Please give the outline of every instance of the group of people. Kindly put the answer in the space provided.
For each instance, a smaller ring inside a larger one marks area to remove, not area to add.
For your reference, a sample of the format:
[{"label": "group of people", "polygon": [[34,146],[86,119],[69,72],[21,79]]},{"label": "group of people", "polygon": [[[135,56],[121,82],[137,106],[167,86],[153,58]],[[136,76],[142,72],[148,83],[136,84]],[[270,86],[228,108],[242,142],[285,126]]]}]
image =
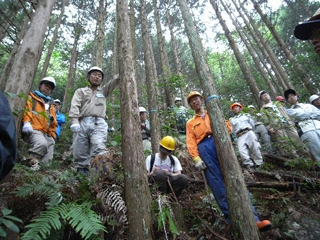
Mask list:
[{"label": "group of people", "polygon": [[[234,103],[229,107],[235,114],[230,120],[232,128],[232,133],[236,135],[238,147],[243,165],[250,168],[262,166],[263,161],[258,138],[262,139],[269,152],[289,150],[283,146],[289,142],[294,143],[298,146],[303,142],[307,145],[315,161],[320,162],[320,98],[317,94],[310,97],[310,104],[299,103],[299,95],[295,90],[289,89],[284,92],[284,97],[277,97],[276,101],[272,101],[269,94],[265,91],[260,91],[259,98],[263,104],[258,115],[255,111],[255,107],[250,105],[251,115],[242,113],[243,107],[240,103]],[[106,114],[106,98],[120,82],[118,74],[105,85],[101,86],[104,76],[102,69],[98,67],[92,67],[87,74],[89,85],[76,90],[73,96],[69,113],[71,123],[70,130],[76,134],[73,145],[73,157],[77,171],[88,175],[91,157],[106,152],[106,144],[108,133],[108,125],[105,120]],[[195,114],[186,122],[186,110],[181,104],[181,98],[175,98],[177,116],[176,125],[178,132],[186,135],[186,142],[188,151],[194,162],[195,168],[203,172],[219,207],[224,215],[227,223],[230,223],[229,208],[226,196],[226,192],[214,139],[212,133],[209,115],[205,109],[203,95],[196,91],[191,91],[186,100]],[[61,102],[57,99],[53,101],[50,96],[56,85],[55,80],[51,77],[45,77],[40,81],[38,90],[29,93],[22,121],[22,131],[24,138],[30,145],[29,154],[30,158],[49,164],[53,158],[54,146],[60,135],[61,127],[65,122],[65,117],[59,110]],[[175,140],[170,136],[165,136],[159,143],[159,152],[148,156],[146,160],[146,168],[149,181],[157,184],[160,191],[164,193],[173,193],[177,198],[188,185],[188,177],[182,173],[181,163],[173,154],[175,147]],[[312,18],[296,27],[294,33],[297,38],[304,40],[310,40],[315,47],[315,51],[320,57],[320,8]],[[150,124],[146,117],[147,112],[144,107],[140,107],[141,130],[144,150],[151,150],[150,133]],[[1,171],[0,180],[11,169],[15,162],[16,152],[7,152],[1,151]],[[10,134],[5,131],[14,127],[12,114],[0,115],[1,121],[0,127],[9,139],[15,139],[15,134]],[[271,222],[267,220],[260,221],[253,206],[252,207],[255,219],[260,232],[271,228]],[[9,106],[6,99],[1,92],[0,98],[1,102],[0,107]],[[270,143],[270,139],[278,144],[275,151]],[[291,104],[291,108],[286,109],[283,105],[285,101]],[[299,148],[293,148],[291,154],[297,154]],[[1,119],[6,116],[12,116],[8,119]],[[7,108],[0,110],[10,112]],[[16,141],[9,141],[14,145]],[[249,150],[253,153],[251,158]]]},{"label": "group of people", "polygon": [[[94,155],[102,154],[106,149],[105,145],[107,140],[108,126],[105,121],[106,111],[106,101],[105,97],[108,96],[119,83],[119,77],[115,76],[112,80],[102,87],[100,86],[104,76],[102,69],[98,67],[93,67],[88,70],[87,77],[89,84],[87,87],[77,89],[72,99],[69,114],[71,121],[70,130],[76,134],[73,144],[73,157],[77,171],[87,174],[89,173],[90,160]],[[30,165],[41,163],[46,165],[50,164],[53,158],[54,146],[60,135],[62,127],[66,120],[64,115],[60,111],[61,100],[57,99],[53,100],[50,96],[56,85],[54,78],[50,77],[45,77],[39,83],[39,89],[29,93],[25,109],[22,120],[22,128],[23,138],[29,145],[29,155],[26,159]]]}]

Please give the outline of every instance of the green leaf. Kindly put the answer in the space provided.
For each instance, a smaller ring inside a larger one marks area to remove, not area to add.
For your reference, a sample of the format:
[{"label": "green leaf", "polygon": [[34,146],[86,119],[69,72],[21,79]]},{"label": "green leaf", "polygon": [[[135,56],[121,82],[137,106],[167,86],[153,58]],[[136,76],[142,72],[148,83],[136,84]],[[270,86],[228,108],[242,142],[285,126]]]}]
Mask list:
[{"label": "green leaf", "polygon": [[0,226],[0,237],[6,237],[7,234],[3,227]]},{"label": "green leaf", "polygon": [[14,216],[5,216],[6,219],[11,219],[9,220],[15,221],[21,223],[22,223],[24,222],[20,219]]},{"label": "green leaf", "polygon": [[12,213],[12,210],[8,209],[3,209],[1,210],[3,215],[6,216]]},{"label": "green leaf", "polygon": [[15,232],[19,233],[20,230],[19,229],[16,224],[15,224],[11,221],[10,220],[2,219],[1,222],[8,228]]}]

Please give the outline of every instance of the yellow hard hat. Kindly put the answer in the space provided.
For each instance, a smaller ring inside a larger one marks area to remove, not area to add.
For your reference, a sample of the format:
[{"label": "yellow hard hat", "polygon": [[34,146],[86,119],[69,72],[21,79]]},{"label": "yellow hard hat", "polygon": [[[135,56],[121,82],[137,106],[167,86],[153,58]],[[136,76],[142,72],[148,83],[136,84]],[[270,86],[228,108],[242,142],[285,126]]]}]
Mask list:
[{"label": "yellow hard hat", "polygon": [[187,97],[187,102],[189,102],[190,98],[194,96],[199,96],[203,99],[204,99],[202,95],[203,94],[201,94],[197,91],[191,91]]},{"label": "yellow hard hat", "polygon": [[159,143],[162,147],[166,149],[166,150],[173,151],[175,150],[175,141],[173,137],[169,136],[164,136],[166,137],[163,137]]}]

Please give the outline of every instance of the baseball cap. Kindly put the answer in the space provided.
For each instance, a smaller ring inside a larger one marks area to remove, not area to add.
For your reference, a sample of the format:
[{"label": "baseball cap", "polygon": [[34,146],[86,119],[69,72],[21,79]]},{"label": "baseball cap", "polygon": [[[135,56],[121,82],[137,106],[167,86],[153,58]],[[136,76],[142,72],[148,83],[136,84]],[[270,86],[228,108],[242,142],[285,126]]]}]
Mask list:
[{"label": "baseball cap", "polygon": [[294,32],[294,36],[299,39],[302,40],[308,40],[311,38],[313,29],[316,28],[320,28],[320,7],[311,18],[306,22],[300,24],[295,27]]}]

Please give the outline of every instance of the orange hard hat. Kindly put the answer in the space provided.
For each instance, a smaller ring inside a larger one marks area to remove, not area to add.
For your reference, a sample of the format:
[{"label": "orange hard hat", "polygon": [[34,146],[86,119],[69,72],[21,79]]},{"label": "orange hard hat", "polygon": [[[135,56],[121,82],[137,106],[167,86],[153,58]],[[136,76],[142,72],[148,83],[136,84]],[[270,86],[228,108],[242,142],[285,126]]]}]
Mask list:
[{"label": "orange hard hat", "polygon": [[236,102],[234,103],[230,106],[231,111],[233,108],[233,107],[238,106],[242,109],[240,110],[243,110],[243,106],[239,103]]},{"label": "orange hard hat", "polygon": [[204,99],[202,95],[202,94],[197,91],[191,91],[187,97],[187,102],[189,102],[190,98],[194,96],[199,96],[203,99]]}]

